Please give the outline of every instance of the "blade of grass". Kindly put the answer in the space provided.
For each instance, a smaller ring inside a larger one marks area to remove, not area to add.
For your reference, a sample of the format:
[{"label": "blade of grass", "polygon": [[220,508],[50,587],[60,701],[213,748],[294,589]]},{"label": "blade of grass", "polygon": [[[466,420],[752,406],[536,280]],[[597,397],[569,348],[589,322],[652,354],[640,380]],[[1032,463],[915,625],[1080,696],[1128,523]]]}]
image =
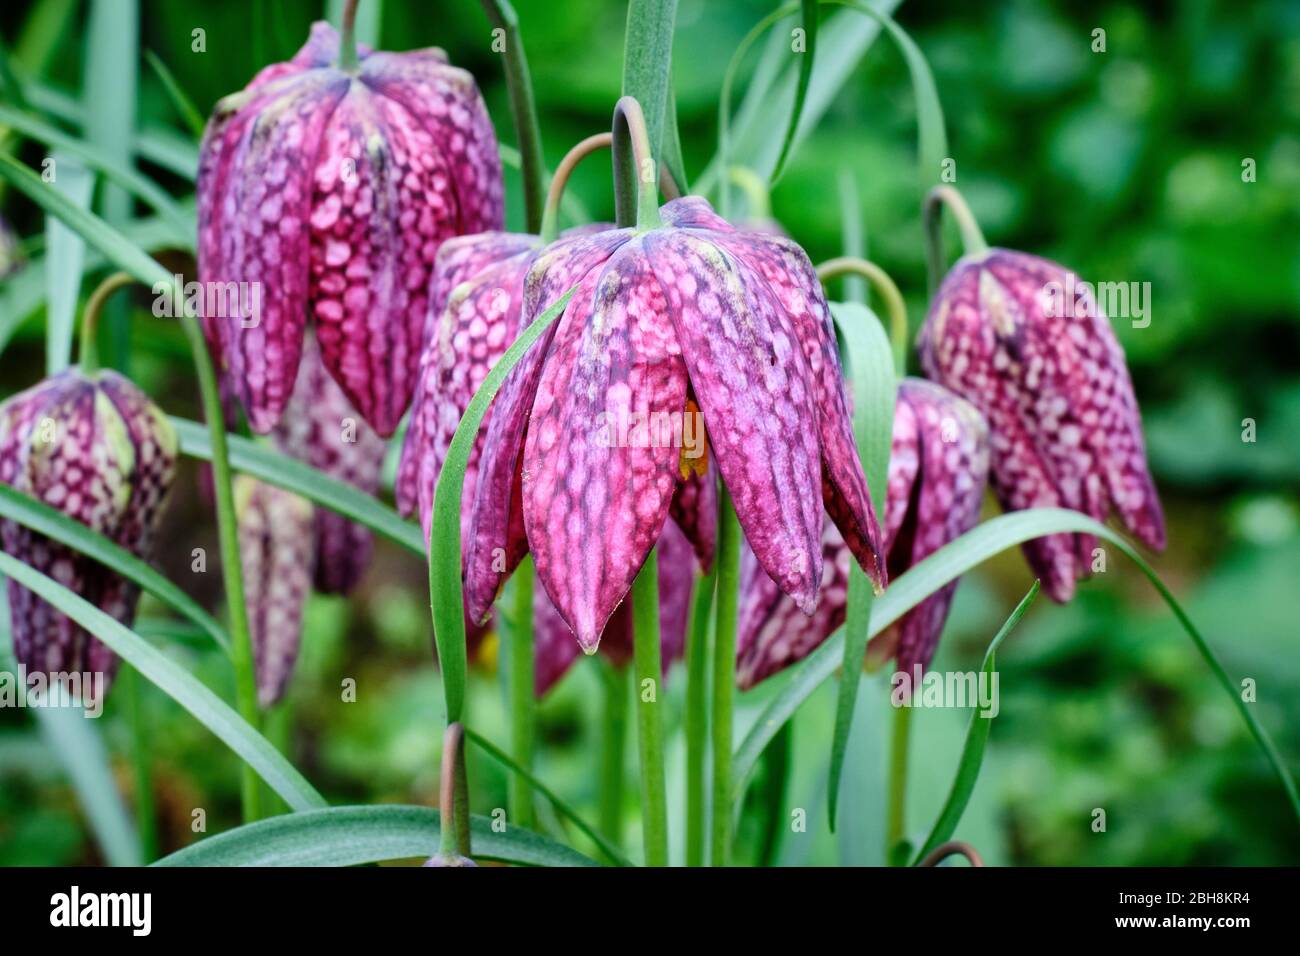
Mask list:
[{"label": "blade of grass", "polygon": [[196,139],[202,136],[205,126],[205,120],[191,99],[182,88],[169,68],[153,51],[146,49],[144,53],[145,60],[163,85],[165,91],[183,121]]},{"label": "blade of grass", "polygon": [[[75,324],[86,245],[81,237],[53,215],[47,215],[45,228],[47,253],[44,258],[45,291],[47,304],[46,335],[46,373],[51,376],[68,367],[71,361]],[[94,176],[71,158],[57,154],[51,158],[54,179],[49,186],[60,191],[71,203],[82,209],[89,208],[94,188]]]}]

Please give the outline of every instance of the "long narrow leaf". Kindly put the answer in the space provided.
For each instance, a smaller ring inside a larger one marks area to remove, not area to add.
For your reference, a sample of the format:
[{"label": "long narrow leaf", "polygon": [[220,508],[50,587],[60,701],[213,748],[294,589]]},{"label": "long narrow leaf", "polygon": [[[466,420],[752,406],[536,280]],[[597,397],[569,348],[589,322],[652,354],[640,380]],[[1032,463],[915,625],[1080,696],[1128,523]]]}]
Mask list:
[{"label": "long narrow leaf", "polygon": [[146,61],[160,81],[177,111],[196,139],[202,136],[205,126],[204,118],[188,95],[180,85],[168,66],[151,50],[145,50],[144,54]]},{"label": "long narrow leaf", "polygon": [[[881,322],[867,307],[853,303],[832,303],[831,308],[846,362],[854,399],[854,435],[877,515],[883,522],[896,395],[893,350]],[[866,650],[873,592],[871,583],[856,562],[850,562],[842,678],[839,685],[830,757],[828,785],[828,825],[835,830],[841,778],[860,685],[859,679]]]},{"label": "long narrow leaf", "polygon": [[[1300,796],[1294,780],[1267,731],[1259,724],[1212,650],[1159,576],[1128,541],[1105,525],[1075,511],[1053,508],[1035,508],[1001,515],[983,523],[939,550],[893,581],[884,594],[873,603],[869,636],[878,634],[939,588],[991,557],[1011,547],[1036,538],[1057,533],[1081,533],[1094,535],[1111,543],[1138,566],[1170,608],[1237,709],[1280,780],[1298,820],[1300,816]],[[837,667],[842,656],[844,635],[841,627],[802,662],[785,688],[768,704],[738,749],[734,761],[737,798],[743,794],[744,783],[759,755],[778,729]]]},{"label": "long narrow leaf", "polygon": [[[411,552],[424,556],[425,546],[418,526],[401,518],[395,511],[350,484],[331,477],[303,463],[248,439],[231,434],[227,438],[231,468],[296,493],[328,509],[364,525]],[[205,460],[211,460],[211,445],[207,427],[200,423],[172,416],[171,422],[177,433],[182,454]]]},{"label": "long narrow leaf", "polygon": [[[71,361],[85,250],[85,243],[79,235],[54,216],[46,216],[44,274],[47,304],[46,335],[46,373],[52,375],[68,367]],[[94,176],[74,160],[57,154],[50,158],[54,175],[50,188],[58,190],[72,204],[81,209],[88,208],[94,192]]]},{"label": "long narrow leaf", "polygon": [[[159,860],[155,866],[350,866],[394,860],[432,856],[439,848],[440,816],[436,809],[403,805],[336,807],[271,818],[217,834]],[[474,816],[470,823],[475,857],[531,866],[596,866],[596,862],[539,834],[513,826],[498,834],[490,819]]]},{"label": "long narrow leaf", "polygon": [[[672,96],[671,73],[672,46],[677,0],[629,0],[624,50],[624,69],[621,93],[637,98],[643,110],[653,154],[656,162],[680,161],[680,149],[675,156],[669,156],[664,148],[669,139],[665,131],[670,112],[669,106]],[[669,171],[678,183],[686,183],[684,169],[669,166]]]},{"label": "long narrow leaf", "polygon": [[204,684],[138,635],[76,594],[10,555],[0,552],[0,572],[30,590],[94,635],[190,713],[225,743],[296,811],[325,807],[325,800],[279,752]]},{"label": "long narrow leaf", "polygon": [[229,651],[229,638],[215,619],[176,585],[140,559],[107,538],[64,514],[9,486],[0,484],[0,517],[11,520],[51,539],[59,542],[113,569],[193,622],[213,641],[225,651]]},{"label": "long narrow leaf", "polygon": [[[972,794],[979,775],[985,748],[991,729],[993,717],[981,715],[977,704],[972,716],[956,775],[945,804],[928,837],[915,857],[914,864],[924,858],[928,853],[953,835]],[[1036,580],[991,641],[985,655],[982,668],[983,680],[988,681],[996,669],[996,651],[1005,638],[1021,619],[1035,599],[1040,589],[1040,581]]]},{"label": "long narrow leaf", "polygon": [[770,179],[771,184],[778,182],[782,175],[789,155],[794,145],[813,70],[819,19],[819,0],[800,0],[801,27],[804,32],[805,47],[801,54],[798,65],[798,75],[792,107],[780,153]]}]

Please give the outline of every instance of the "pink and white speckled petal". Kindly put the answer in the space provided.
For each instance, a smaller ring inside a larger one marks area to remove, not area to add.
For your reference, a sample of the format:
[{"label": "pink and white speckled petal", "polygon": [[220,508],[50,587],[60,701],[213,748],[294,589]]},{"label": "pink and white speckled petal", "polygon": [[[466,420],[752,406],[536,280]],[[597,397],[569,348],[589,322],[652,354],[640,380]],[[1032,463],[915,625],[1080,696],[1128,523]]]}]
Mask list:
[{"label": "pink and white speckled petal", "polygon": [[769,286],[744,263],[713,242],[688,229],[647,232],[644,240],[657,275],[667,294],[673,322],[689,370],[691,386],[708,424],[711,453],[731,494],[741,526],[761,564],[806,613],[814,611],[821,574],[821,470],[814,388],[798,335]]},{"label": "pink and white speckled petal", "polygon": [[713,233],[726,233],[737,232],[736,228],[716,213],[706,199],[699,196],[685,196],[665,203],[660,210],[662,220],[667,224],[679,228],[694,228],[708,230]]},{"label": "pink and white speckled petal", "polygon": [[672,424],[686,407],[686,370],[672,326],[662,320],[667,307],[664,292],[638,240],[621,247],[599,273],[590,274],[556,332],[538,387],[524,452],[523,512],[529,545],[536,561],[538,578],[586,650],[595,649],[609,617],[622,601],[664,525],[675,488],[681,447],[674,443]]}]

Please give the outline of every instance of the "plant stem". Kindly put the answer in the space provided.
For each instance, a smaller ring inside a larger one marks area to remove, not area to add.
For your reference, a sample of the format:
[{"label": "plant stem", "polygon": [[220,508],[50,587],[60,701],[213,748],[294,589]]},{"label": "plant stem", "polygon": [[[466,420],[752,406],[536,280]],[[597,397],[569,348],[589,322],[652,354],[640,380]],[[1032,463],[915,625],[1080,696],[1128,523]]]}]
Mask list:
[{"label": "plant stem", "polygon": [[895,710],[892,730],[885,844],[887,858],[891,860],[894,848],[904,837],[906,828],[905,821],[908,757],[912,707],[898,706]]},{"label": "plant stem", "polygon": [[350,71],[357,69],[359,62],[357,52],[355,29],[358,0],[346,0],[342,16],[338,65],[341,70]]},{"label": "plant stem", "polygon": [[143,712],[144,687],[135,669],[130,664],[123,664],[118,680],[127,701],[132,739],[132,759],[134,775],[134,802],[141,854],[141,858],[147,865],[158,857],[158,841],[156,811],[153,795],[151,775],[148,725]]},{"label": "plant stem", "polygon": [[662,674],[659,617],[659,585],[657,565],[657,549],[652,549],[635,580],[632,589],[634,637],[634,662],[636,678],[636,706],[640,764],[643,841],[646,866],[666,866],[668,862],[668,843],[665,770],[659,702],[659,693]]},{"label": "plant stem", "polygon": [[483,9],[494,28],[503,30],[505,35],[504,59],[505,75],[513,123],[516,131],[517,145],[520,155],[525,211],[526,231],[536,233],[541,229],[543,214],[543,198],[546,193],[544,182],[545,173],[539,121],[524,47],[520,34],[517,14],[508,0],[482,0]]},{"label": "plant stem", "polygon": [[764,180],[748,167],[736,165],[728,168],[728,181],[741,189],[745,196],[748,206],[747,212],[750,220],[763,220],[769,218],[771,210],[769,190]]},{"label": "plant stem", "polygon": [[[181,325],[189,343],[198,378],[203,409],[209,432],[220,551],[231,641],[231,656],[234,669],[237,709],[244,719],[255,731],[259,725],[254,658],[247,616],[224,417],[217,381],[205,338],[196,318],[181,307]],[[241,793],[244,822],[252,822],[258,819],[260,811],[260,789],[257,773],[245,762],[242,766]]]},{"label": "plant stem", "polygon": [[691,867],[703,866],[705,858],[705,760],[707,752],[708,705],[709,630],[716,580],[716,566],[697,581],[694,594],[686,650],[687,683],[684,721],[686,741],[686,866]]},{"label": "plant stem", "polygon": [[731,778],[732,730],[741,530],[732,499],[723,483],[720,487],[716,564],[717,571],[716,622],[712,676],[713,694],[712,732],[713,772],[711,838],[711,866],[725,866],[729,864],[732,816],[732,782]]},{"label": "plant stem", "polygon": [[965,199],[955,187],[946,185],[933,188],[927,195],[923,204],[923,217],[927,246],[928,280],[929,292],[932,297],[945,270],[942,234],[942,211],[945,204],[958,224],[963,245],[964,256],[978,256],[988,251],[988,245]]},{"label": "plant stem", "polygon": [[581,161],[592,153],[610,146],[612,139],[612,133],[599,133],[585,138],[573,146],[563,158],[553,174],[547,196],[539,233],[542,242],[547,245],[557,237],[559,230],[559,211],[564,190],[573,171]]},{"label": "plant stem", "polygon": [[108,298],[116,291],[132,284],[137,280],[129,273],[122,270],[105,278],[92,292],[83,311],[80,333],[80,347],[78,360],[82,374],[88,376],[93,375],[99,369],[97,339],[99,319]]},{"label": "plant stem", "polygon": [[[512,578],[513,606],[506,632],[508,647],[508,675],[512,758],[526,770],[532,771],[536,723],[536,700],[534,692],[534,659],[532,607],[534,586],[534,567],[531,558],[525,557]],[[512,822],[524,828],[533,828],[535,819],[531,788],[525,779],[513,774],[509,777],[509,811]]]},{"label": "plant stem", "polygon": [[886,272],[873,262],[860,257],[842,256],[826,261],[816,268],[818,278],[824,284],[845,275],[856,275],[866,279],[881,296],[885,307],[896,372],[901,379],[906,373],[906,354],[909,332],[906,305],[900,290]]},{"label": "plant stem", "polygon": [[623,790],[630,670],[625,666],[617,666],[600,661],[604,698],[600,729],[601,748],[599,807],[599,828],[601,833],[617,847],[621,845],[622,833]]},{"label": "plant stem", "polygon": [[618,100],[614,111],[612,127],[612,143],[615,189],[616,225],[620,227],[634,226],[641,232],[663,225],[658,211],[657,168],[646,127],[645,118],[640,105],[634,97],[624,96]]},{"label": "plant stem", "polygon": [[445,857],[459,856],[469,859],[471,851],[468,804],[468,791],[463,742],[464,728],[459,722],[451,722],[444,733],[440,775],[440,854]]}]

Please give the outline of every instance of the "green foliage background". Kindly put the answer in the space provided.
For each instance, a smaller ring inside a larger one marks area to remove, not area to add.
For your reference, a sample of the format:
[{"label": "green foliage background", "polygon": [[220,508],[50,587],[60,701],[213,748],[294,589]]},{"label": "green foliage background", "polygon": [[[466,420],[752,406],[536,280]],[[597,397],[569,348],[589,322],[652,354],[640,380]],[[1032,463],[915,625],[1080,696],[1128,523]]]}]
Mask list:
[{"label": "green foliage background", "polygon": [[[1059,259],[1090,280],[1151,282],[1149,328],[1116,320],[1144,413],[1152,467],[1168,511],[1170,550],[1155,562],[1233,673],[1256,680],[1259,715],[1300,770],[1300,501],[1300,3],[1064,3],[996,1],[905,3],[896,14],[931,60],[945,108],[959,180],[991,242]],[[1116,559],[1065,608],[1041,600],[999,654],[1002,701],[977,793],[958,832],[995,864],[1293,864],[1300,856],[1300,832],[1269,769],[1174,621],[1133,568]],[[423,568],[383,543],[355,600],[313,598],[302,660],[288,703],[270,719],[290,757],[331,801],[436,803],[439,709]],[[875,43],[773,193],[773,214],[818,262],[841,249],[840,175],[855,179],[871,253],[903,286],[917,327],[925,305],[913,104],[907,74],[895,49]],[[822,810],[834,688],[828,686],[796,719],[794,773],[782,807],[809,811],[806,834],[778,819],[777,859],[790,863],[878,862],[882,857],[885,685],[870,677],[854,731],[839,836],[827,835]],[[322,5],[306,1],[205,3],[140,0],[140,45],[158,54],[204,113],[266,63],[293,54]],[[625,6],[612,0],[518,1],[551,164],[578,138],[606,128],[619,85]],[[0,863],[62,864],[100,860],[73,793],[27,712],[0,709]],[[210,833],[238,818],[237,760],[165,698],[146,694],[163,851],[192,842],[191,810],[205,807]],[[715,150],[718,89],[729,53],[771,3],[680,0],[674,71],[687,171],[696,176]],[[499,60],[476,2],[387,2],[383,6],[382,45],[397,50],[436,43],[477,76],[503,142],[513,142]],[[538,774],[593,818],[600,680],[585,660],[544,703]],[[936,668],[977,669],[986,642],[1030,582],[1019,553],[1007,554],[963,580]],[[172,499],[159,567],[215,607],[215,531],[188,464]],[[933,710],[915,718],[910,827],[920,837],[940,805],[954,770],[967,715]],[[179,333],[144,318],[133,324],[132,373],[170,412],[196,416],[197,406]],[[6,46],[38,7],[51,15],[56,41],[42,77],[72,94],[82,89],[87,3],[8,4],[0,16]],[[0,356],[0,395],[29,385],[43,368],[43,321],[35,313]],[[473,680],[468,719],[485,735],[505,740],[503,705],[489,653]],[[596,219],[612,217],[608,165],[597,159],[582,166],[571,187]],[[136,115],[140,124],[182,126],[157,78],[142,64]],[[101,723],[123,791],[131,794],[125,707],[115,694]],[[504,805],[505,776],[485,758],[471,762],[478,812]],[[0,209],[36,253],[43,221],[31,207],[5,192]],[[199,644],[175,651],[216,688],[229,690],[226,664]],[[742,861],[754,858],[765,831],[752,807],[736,844]],[[207,576],[190,573],[190,549],[206,546],[214,569]],[[680,722],[681,675],[670,684],[669,732]],[[507,172],[512,226],[521,222],[516,173]],[[741,728],[768,691],[741,697]],[[634,746],[629,746],[628,815],[635,816]],[[357,680],[357,702],[339,701],[344,677]],[[670,779],[680,779],[680,736],[670,752]],[[205,29],[207,53],[190,51],[194,28]],[[1106,30],[1106,53],[1091,52],[1093,29]],[[1257,182],[1242,182],[1243,159],[1256,161]],[[181,196],[185,183],[145,166]],[[1241,441],[1245,418],[1256,421],[1257,441]],[[22,158],[39,166],[41,147],[24,144]],[[1093,832],[1094,809],[1106,810],[1106,833]]]}]

